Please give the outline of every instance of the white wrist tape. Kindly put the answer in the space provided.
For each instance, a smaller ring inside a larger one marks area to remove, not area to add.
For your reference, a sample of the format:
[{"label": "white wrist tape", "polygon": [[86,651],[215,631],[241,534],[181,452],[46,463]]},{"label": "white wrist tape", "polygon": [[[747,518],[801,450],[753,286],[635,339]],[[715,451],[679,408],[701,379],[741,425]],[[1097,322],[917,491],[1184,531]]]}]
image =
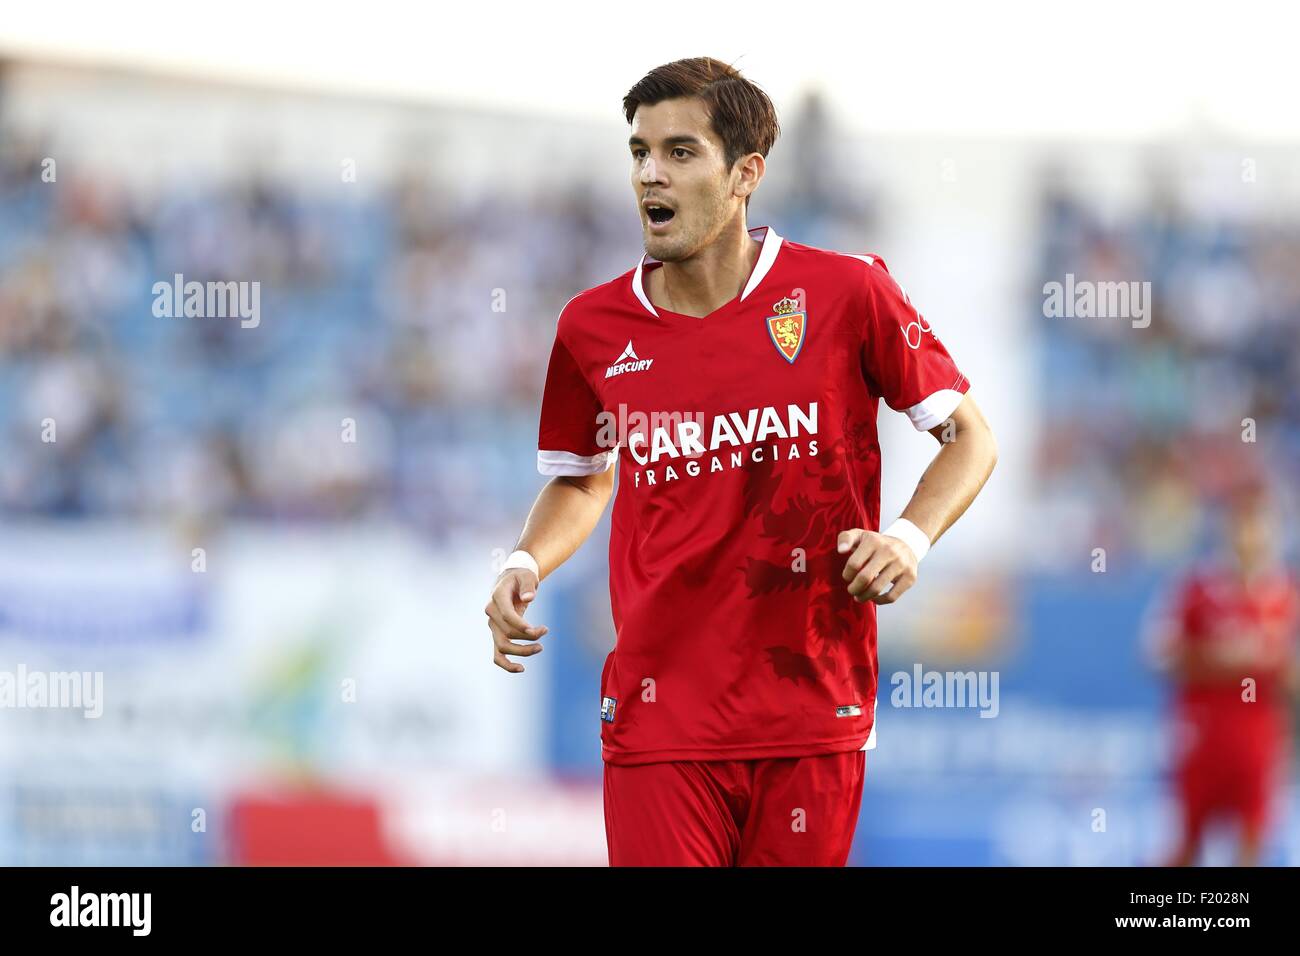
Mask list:
[{"label": "white wrist tape", "polygon": [[883,535],[895,537],[903,541],[911,548],[915,555],[918,563],[924,558],[930,547],[930,539],[920,528],[910,521],[900,517],[893,522],[890,526],[882,531]]},{"label": "white wrist tape", "polygon": [[535,576],[540,578],[539,567],[532,555],[526,551],[516,550],[508,556],[502,568],[502,572],[517,568],[530,570]]}]

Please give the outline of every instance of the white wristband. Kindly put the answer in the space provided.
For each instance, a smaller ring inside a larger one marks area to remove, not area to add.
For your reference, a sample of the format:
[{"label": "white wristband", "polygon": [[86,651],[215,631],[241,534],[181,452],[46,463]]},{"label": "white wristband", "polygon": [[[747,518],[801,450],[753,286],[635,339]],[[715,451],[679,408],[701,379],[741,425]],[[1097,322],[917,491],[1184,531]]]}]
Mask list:
[{"label": "white wristband", "polygon": [[900,517],[893,522],[890,526],[881,532],[884,535],[895,537],[905,542],[915,554],[918,564],[924,558],[930,547],[931,542],[927,535],[911,521]]},{"label": "white wristband", "polygon": [[502,573],[508,570],[517,568],[531,571],[534,575],[540,578],[539,567],[532,555],[526,551],[516,550],[508,556],[502,568]]}]

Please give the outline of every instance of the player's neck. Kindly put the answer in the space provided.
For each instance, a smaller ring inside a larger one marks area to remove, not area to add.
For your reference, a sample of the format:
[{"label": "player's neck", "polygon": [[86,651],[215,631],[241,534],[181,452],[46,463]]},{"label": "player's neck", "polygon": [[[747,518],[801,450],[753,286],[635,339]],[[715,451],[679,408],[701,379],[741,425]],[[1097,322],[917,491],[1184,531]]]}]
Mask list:
[{"label": "player's neck", "polygon": [[647,280],[649,297],[654,304],[672,312],[699,318],[709,315],[740,295],[754,268],[763,244],[749,236],[743,219],[737,219],[718,239],[687,260],[668,262],[650,272]]}]

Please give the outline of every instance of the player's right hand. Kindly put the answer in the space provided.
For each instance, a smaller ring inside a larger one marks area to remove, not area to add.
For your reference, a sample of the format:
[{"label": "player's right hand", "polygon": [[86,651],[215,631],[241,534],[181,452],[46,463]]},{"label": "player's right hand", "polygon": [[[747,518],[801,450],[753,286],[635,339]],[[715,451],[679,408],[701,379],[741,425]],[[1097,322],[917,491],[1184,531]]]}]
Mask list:
[{"label": "player's right hand", "polygon": [[535,599],[539,580],[529,569],[513,568],[503,572],[497,581],[485,609],[494,646],[494,664],[512,673],[522,673],[525,669],[522,664],[508,660],[507,656],[531,656],[541,652],[543,646],[535,641],[545,635],[548,629],[544,626],[528,624],[523,617],[528,605]]}]

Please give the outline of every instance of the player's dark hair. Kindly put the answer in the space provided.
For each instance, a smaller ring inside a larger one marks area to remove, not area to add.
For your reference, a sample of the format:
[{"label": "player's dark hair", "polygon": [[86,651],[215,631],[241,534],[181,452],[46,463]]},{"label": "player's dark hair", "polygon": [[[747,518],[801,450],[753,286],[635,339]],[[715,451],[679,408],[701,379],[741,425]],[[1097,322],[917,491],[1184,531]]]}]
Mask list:
[{"label": "player's dark hair", "polygon": [[741,157],[758,151],[765,159],[780,133],[776,111],[769,97],[759,86],[742,76],[738,70],[714,58],[696,57],[672,62],[655,68],[633,86],[623,98],[623,111],[629,126],[639,105],[654,105],[667,99],[697,97],[705,102],[713,131],[723,142],[725,161],[729,169]]}]

